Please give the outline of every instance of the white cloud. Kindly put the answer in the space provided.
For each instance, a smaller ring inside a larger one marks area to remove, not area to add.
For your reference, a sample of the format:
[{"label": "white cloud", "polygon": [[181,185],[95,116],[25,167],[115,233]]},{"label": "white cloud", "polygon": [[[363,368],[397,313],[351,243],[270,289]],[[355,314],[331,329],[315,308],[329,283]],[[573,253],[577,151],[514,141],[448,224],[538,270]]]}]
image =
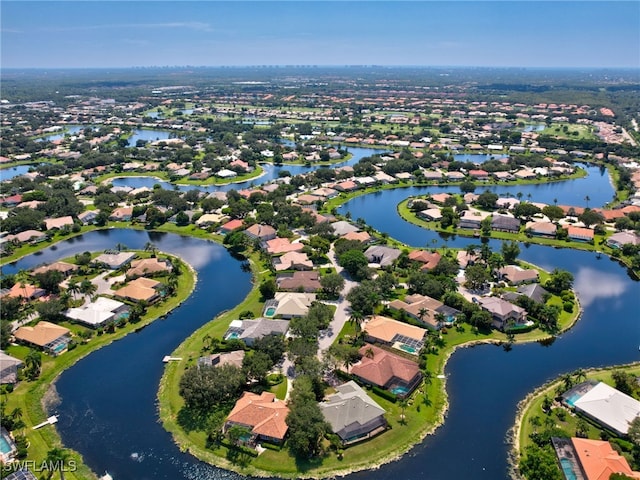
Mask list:
[{"label": "white cloud", "polygon": [[620,297],[625,291],[628,285],[618,275],[606,273],[593,269],[585,267],[580,269],[575,277],[574,286],[576,291],[578,292],[579,298],[583,308],[588,306],[598,299],[605,298]]}]

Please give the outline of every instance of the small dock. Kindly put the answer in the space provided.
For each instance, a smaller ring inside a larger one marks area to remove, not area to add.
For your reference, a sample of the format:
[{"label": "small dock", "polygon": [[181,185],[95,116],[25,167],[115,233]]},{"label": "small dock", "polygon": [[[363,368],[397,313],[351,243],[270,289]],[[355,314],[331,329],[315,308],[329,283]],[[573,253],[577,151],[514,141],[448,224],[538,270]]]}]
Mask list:
[{"label": "small dock", "polygon": [[49,417],[46,421],[32,427],[34,430],[45,426],[54,424],[58,422],[58,419],[56,415]]},{"label": "small dock", "polygon": [[167,363],[171,361],[180,361],[183,359],[180,357],[173,357],[166,355],[168,356],[164,356],[162,360],[164,362],[162,363]]},{"label": "small dock", "polygon": [[106,473],[98,479],[101,480],[113,480],[113,478],[110,474]]}]

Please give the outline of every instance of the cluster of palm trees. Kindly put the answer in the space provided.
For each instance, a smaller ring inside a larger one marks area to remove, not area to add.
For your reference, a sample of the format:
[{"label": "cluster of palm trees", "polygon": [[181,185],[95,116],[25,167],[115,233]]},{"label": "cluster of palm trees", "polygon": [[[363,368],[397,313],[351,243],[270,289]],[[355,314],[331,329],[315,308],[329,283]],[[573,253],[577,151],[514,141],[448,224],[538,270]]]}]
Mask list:
[{"label": "cluster of palm trees", "polygon": [[87,279],[80,281],[74,280],[68,281],[67,292],[72,295],[74,299],[77,299],[77,294],[92,296],[97,292],[97,286]]}]

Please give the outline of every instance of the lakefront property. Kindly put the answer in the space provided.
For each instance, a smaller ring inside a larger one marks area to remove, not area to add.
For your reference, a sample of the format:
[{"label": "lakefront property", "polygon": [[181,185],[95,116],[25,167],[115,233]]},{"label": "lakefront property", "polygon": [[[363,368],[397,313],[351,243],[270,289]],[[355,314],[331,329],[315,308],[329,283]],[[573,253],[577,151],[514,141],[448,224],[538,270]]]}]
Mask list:
[{"label": "lakefront property", "polygon": [[[16,441],[15,458],[47,458],[49,448],[79,434],[60,424],[61,441],[50,425],[33,430],[52,413],[40,403],[55,376],[87,353],[130,331],[136,331],[122,347],[127,353],[104,366],[90,356],[82,360],[97,377],[118,370],[118,382],[85,389],[81,369],[69,369],[59,382],[62,416],[78,408],[76,401],[92,405],[98,418],[113,394],[138,391],[135,375],[161,376],[157,406],[138,403],[140,414],[121,408],[133,431],[150,432],[159,418],[194,469],[199,459],[247,475],[329,477],[372,468],[400,457],[459,411],[447,401],[447,376],[471,374],[472,366],[450,371],[446,362],[460,345],[498,343],[502,357],[466,406],[478,420],[505,414],[511,383],[494,384],[501,372],[521,362],[519,343],[536,340],[550,346],[530,353],[531,383],[550,358],[557,369],[579,354],[557,359],[553,342],[564,346],[575,334],[603,364],[611,360],[612,333],[630,338],[626,300],[636,286],[631,276],[617,276],[618,263],[600,261],[606,254],[637,271],[639,214],[637,147],[633,128],[601,112],[593,100],[536,103],[510,92],[500,102],[477,86],[430,77],[433,85],[364,76],[354,87],[328,76],[325,90],[309,80],[306,73],[257,84],[194,76],[172,87],[98,87],[95,96],[70,92],[62,104],[21,102],[15,95],[2,108],[7,117],[2,143],[7,164],[19,167],[28,149],[32,164],[1,183],[2,313],[12,327],[3,332],[3,427]],[[548,411],[559,424],[574,415],[603,428],[620,458],[598,444],[573,440],[595,434],[569,422],[569,436],[534,435],[539,450],[528,450],[522,460],[558,458],[553,475],[569,471],[569,453],[579,473],[588,479],[598,454],[634,472],[633,427],[637,389],[605,396],[605,387],[594,388],[565,406],[555,396]],[[90,478],[94,457],[111,462],[129,446],[104,444],[107,439],[97,434],[77,447],[90,464],[71,479]],[[582,330],[562,336],[578,320],[593,327],[593,311],[608,310],[601,348],[591,345]],[[158,468],[179,479],[181,467],[162,460],[169,446],[159,445]],[[188,303],[187,267],[180,258],[193,263],[199,281]],[[605,93],[622,102],[615,87],[601,79]],[[504,400],[505,407],[477,413],[477,404],[496,405]],[[162,316],[164,320],[147,329],[142,322]],[[485,346],[464,353],[490,356]],[[483,422],[479,438],[497,427]],[[556,443],[563,455],[548,455]],[[49,127],[65,132],[53,139]]]}]

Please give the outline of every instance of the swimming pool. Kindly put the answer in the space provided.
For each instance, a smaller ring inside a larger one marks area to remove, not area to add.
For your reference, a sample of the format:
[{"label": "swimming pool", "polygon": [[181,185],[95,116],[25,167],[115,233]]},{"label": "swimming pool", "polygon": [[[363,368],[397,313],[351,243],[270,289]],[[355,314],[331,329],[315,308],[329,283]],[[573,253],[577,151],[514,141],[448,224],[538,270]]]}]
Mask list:
[{"label": "swimming pool", "polygon": [[9,454],[12,450],[12,446],[9,439],[6,438],[5,435],[0,435],[0,453],[5,454]]},{"label": "swimming pool", "polygon": [[227,340],[234,339],[238,339],[240,335],[239,332],[232,332],[224,339]]},{"label": "swimming pool", "polygon": [[399,347],[399,349],[412,354],[414,354],[418,351],[415,348],[405,344],[400,344]]},{"label": "swimming pool", "polygon": [[575,406],[575,402],[580,399],[583,395],[582,393],[575,393],[566,399],[566,403],[573,407]]},{"label": "swimming pool", "polygon": [[574,470],[574,466],[572,461],[570,459],[564,458],[560,458],[560,462],[562,467],[563,472],[565,476],[566,480],[577,480],[577,476]]},{"label": "swimming pool", "polygon": [[402,386],[397,386],[395,387],[394,387],[390,390],[393,394],[398,395],[406,395],[409,391],[406,387]]},{"label": "swimming pool", "polygon": [[276,311],[276,307],[270,306],[266,308],[264,314],[265,317],[272,317],[275,315]]}]

